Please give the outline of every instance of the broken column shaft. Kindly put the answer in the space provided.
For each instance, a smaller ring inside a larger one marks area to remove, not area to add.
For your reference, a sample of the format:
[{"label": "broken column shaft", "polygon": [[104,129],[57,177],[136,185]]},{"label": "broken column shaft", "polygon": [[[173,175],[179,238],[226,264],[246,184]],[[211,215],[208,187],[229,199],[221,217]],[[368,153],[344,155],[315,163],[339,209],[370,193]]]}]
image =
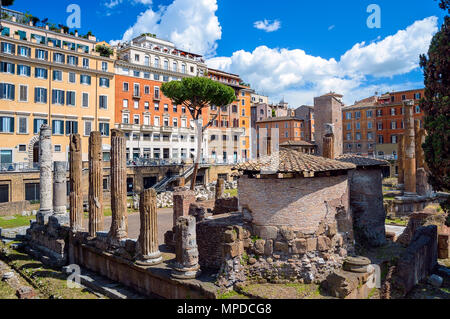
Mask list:
[{"label": "broken column shaft", "polygon": [[67,187],[66,166],[67,166],[66,162],[54,162],[54,175],[53,198],[53,210],[54,214],[67,214]]},{"label": "broken column shaft", "polygon": [[91,132],[89,140],[89,235],[92,237],[96,237],[97,232],[103,231],[103,188],[102,153],[102,141],[100,132]]},{"label": "broken column shaft", "polygon": [[334,135],[332,134],[328,134],[324,136],[323,141],[323,157],[331,159],[335,159],[334,148]]},{"label": "broken column shaft", "polygon": [[73,232],[77,232],[82,230],[83,208],[83,198],[81,182],[82,178],[82,153],[81,138],[79,134],[72,134],[70,137],[70,154],[69,158],[70,174],[70,227]]},{"label": "broken column shaft", "polygon": [[405,134],[405,157],[404,166],[405,192],[410,193],[416,193],[416,168],[415,145],[414,118],[413,115],[414,101],[405,101],[404,103],[405,113],[404,111]]},{"label": "broken column shaft", "polygon": [[127,177],[126,166],[126,142],[123,131],[115,129],[111,130],[111,198],[112,220],[111,228],[108,236],[112,245],[118,245],[121,240],[127,238],[128,234],[127,200],[127,192],[126,181]]},{"label": "broken column shaft", "polygon": [[40,130],[39,147],[40,180],[40,214],[46,215],[52,212],[53,206],[53,190],[52,153],[51,130],[48,125],[42,125]]},{"label": "broken column shaft", "polygon": [[404,135],[400,135],[399,137],[398,146],[398,157],[397,161],[398,165],[398,184],[404,185],[404,150],[405,142],[404,144],[405,139]]},{"label": "broken column shaft", "polygon": [[140,198],[140,203],[139,207],[140,211],[140,235],[138,240],[139,260],[137,263],[143,265],[154,265],[162,262],[162,258],[159,249],[158,235],[157,218],[157,195],[155,189],[148,189],[141,193]]},{"label": "broken column shaft", "polygon": [[196,238],[196,219],[192,216],[183,216],[178,218],[176,226],[175,243],[176,260],[173,266],[172,277],[179,279],[193,279],[200,275],[199,256]]},{"label": "broken column shaft", "polygon": [[220,177],[217,181],[216,187],[215,190],[215,198],[218,199],[222,198],[224,196],[225,186],[225,181],[221,178]]}]

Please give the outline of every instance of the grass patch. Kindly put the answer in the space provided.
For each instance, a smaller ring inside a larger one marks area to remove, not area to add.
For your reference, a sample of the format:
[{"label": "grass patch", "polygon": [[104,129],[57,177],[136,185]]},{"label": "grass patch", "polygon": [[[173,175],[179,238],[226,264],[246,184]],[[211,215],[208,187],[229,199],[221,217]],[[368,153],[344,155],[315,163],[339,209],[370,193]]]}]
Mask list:
[{"label": "grass patch", "polygon": [[84,288],[74,288],[72,289],[67,287],[67,275],[58,270],[46,267],[39,261],[33,259],[28,255],[15,250],[9,249],[8,253],[5,257],[5,262],[23,277],[30,281],[40,294],[44,298],[73,299],[99,299],[99,297],[91,292]]},{"label": "grass patch", "polygon": [[[33,221],[37,218],[34,216],[26,216],[16,215],[14,216],[8,216],[0,217],[0,228],[4,228],[4,229],[28,226],[30,225],[30,221]],[[14,219],[8,219],[12,217],[14,217]]]},{"label": "grass patch", "polygon": [[9,286],[6,282],[2,281],[0,281],[0,299],[18,299],[18,298],[15,293],[15,290]]},{"label": "grass patch", "polygon": [[231,197],[238,197],[238,190],[236,189],[232,189],[228,190],[225,190],[225,193],[230,194]]},{"label": "grass patch", "polygon": [[393,196],[385,196],[384,195],[383,200],[391,201],[395,200],[395,197]]},{"label": "grass patch", "polygon": [[233,290],[232,291],[226,292],[218,295],[218,299],[220,300],[237,299],[248,299],[248,297],[237,292]]},{"label": "grass patch", "polygon": [[[105,209],[104,210],[104,217],[110,217],[112,216],[112,212],[111,208],[107,208]],[[130,208],[128,208],[128,214],[131,214],[138,213],[138,211],[136,211]],[[89,213],[88,212],[84,212],[84,218],[88,219],[87,218],[89,217]]]},{"label": "grass patch", "polygon": [[388,225],[402,226],[406,226],[408,225],[408,221],[407,220],[397,219],[386,219],[385,223]]}]

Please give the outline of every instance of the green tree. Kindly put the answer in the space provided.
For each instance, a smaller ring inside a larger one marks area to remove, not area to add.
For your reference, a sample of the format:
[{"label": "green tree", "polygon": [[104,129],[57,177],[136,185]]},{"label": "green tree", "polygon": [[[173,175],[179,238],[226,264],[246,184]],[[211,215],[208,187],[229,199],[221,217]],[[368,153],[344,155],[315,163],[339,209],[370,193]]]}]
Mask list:
[{"label": "green tree", "polygon": [[[420,65],[424,70],[425,96],[420,102],[425,114],[425,128],[428,134],[425,142],[423,146],[428,167],[430,172],[429,181],[435,190],[442,191],[450,191],[450,96],[449,92],[450,86],[450,17],[447,15],[444,19],[444,23],[439,31],[433,38],[427,55],[420,55]],[[446,10],[450,8],[450,0],[441,0],[439,5],[442,9]],[[442,206],[446,212],[450,212],[450,200],[448,200]]]},{"label": "green tree", "polygon": [[197,156],[195,161],[193,177],[191,185],[191,190],[195,189],[196,180],[198,172],[199,164],[202,160],[202,148],[204,132],[217,119],[218,113],[204,126],[200,119],[203,111],[213,105],[220,108],[231,103],[236,100],[235,92],[232,88],[205,77],[194,77],[192,78],[186,78],[181,81],[173,81],[162,85],[161,89],[164,95],[171,99],[175,105],[184,105],[189,111],[195,122],[197,133]]},{"label": "green tree", "polygon": [[114,54],[114,52],[112,48],[103,44],[104,45],[97,45],[95,49],[96,52],[99,52],[102,57],[106,57],[109,58],[110,56]]},{"label": "green tree", "polygon": [[2,4],[3,7],[7,7],[12,5],[14,4],[14,0],[1,0]]}]

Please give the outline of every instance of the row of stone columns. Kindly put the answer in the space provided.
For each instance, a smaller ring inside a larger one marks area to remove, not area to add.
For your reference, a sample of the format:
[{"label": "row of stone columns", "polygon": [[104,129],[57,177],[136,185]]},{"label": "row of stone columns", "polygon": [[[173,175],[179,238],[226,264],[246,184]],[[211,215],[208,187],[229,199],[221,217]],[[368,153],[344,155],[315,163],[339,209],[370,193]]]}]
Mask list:
[{"label": "row of stone columns", "polygon": [[[111,145],[111,191],[112,225],[107,237],[110,248],[117,248],[128,235],[126,176],[126,142],[123,131],[117,130],[112,130]],[[51,129],[45,124],[41,129],[40,136],[40,166],[41,180],[40,195],[41,203],[40,212],[41,216],[56,215],[67,215],[66,162],[55,162],[52,175],[52,156]],[[175,213],[174,222],[176,260],[173,266],[173,277],[180,279],[195,278],[200,272],[196,239],[196,219],[183,212],[179,216]],[[157,219],[157,195],[155,189],[150,189],[143,192],[140,197],[140,219],[141,225],[137,248],[137,263],[147,266],[162,263],[162,257],[159,249]],[[104,229],[103,217],[103,178],[102,155],[102,142],[100,132],[92,132],[89,139],[89,221],[88,230],[90,239],[95,239],[98,233]],[[83,231],[82,153],[82,146],[80,134],[71,134],[70,139],[69,169],[70,193],[70,208],[69,219],[70,229],[72,233]],[[223,193],[223,183],[218,188],[217,193]],[[188,207],[182,207],[182,212]],[[195,199],[193,192],[191,196]]]}]

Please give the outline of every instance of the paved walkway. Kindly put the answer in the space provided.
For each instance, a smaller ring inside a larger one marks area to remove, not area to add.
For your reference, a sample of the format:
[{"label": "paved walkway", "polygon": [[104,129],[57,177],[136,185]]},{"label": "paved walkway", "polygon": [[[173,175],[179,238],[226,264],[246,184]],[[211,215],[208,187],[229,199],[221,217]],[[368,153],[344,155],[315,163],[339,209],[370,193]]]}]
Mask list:
[{"label": "paved walkway", "polygon": [[[158,209],[158,237],[160,245],[164,243],[164,235],[167,231],[172,229],[173,223],[173,208],[165,208],[163,209]],[[128,217],[129,238],[133,239],[137,239],[139,235],[140,231],[140,217],[138,212],[133,214],[129,214]],[[109,230],[111,223],[111,217],[105,217],[105,231]]]}]

